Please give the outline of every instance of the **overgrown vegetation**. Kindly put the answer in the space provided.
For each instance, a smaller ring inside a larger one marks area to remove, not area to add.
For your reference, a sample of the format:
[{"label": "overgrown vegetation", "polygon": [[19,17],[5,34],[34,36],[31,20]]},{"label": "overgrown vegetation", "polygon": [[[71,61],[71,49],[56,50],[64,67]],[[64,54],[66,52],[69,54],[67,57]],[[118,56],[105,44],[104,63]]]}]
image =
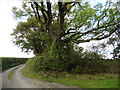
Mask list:
[{"label": "overgrown vegetation", "polygon": [[[119,68],[118,61],[120,60],[114,60],[104,59],[100,57],[100,56],[95,53],[85,52],[83,53],[75,51],[72,56],[69,57],[70,58],[72,57],[72,59],[69,59],[69,61],[65,62],[57,62],[58,64],[57,63],[55,70],[54,67],[55,67],[53,62],[51,59],[51,62],[48,55],[47,57],[41,56],[37,56],[28,60],[25,67],[22,72],[26,76],[34,79],[47,81],[52,82],[60,83],[61,84],[72,85],[77,86],[81,88],[118,88],[118,72]],[[58,66],[59,67],[61,68],[61,71],[56,70]],[[74,56],[74,60],[73,57],[73,56]],[[61,64],[60,66],[58,65]],[[64,66],[65,65],[67,66]]]},{"label": "overgrown vegetation", "polygon": [[27,61],[28,58],[19,58],[5,57],[1,57],[2,63],[2,71],[6,70],[13,67],[18,65],[23,64]]},{"label": "overgrown vegetation", "polygon": [[[29,71],[30,72],[32,71],[38,73],[42,71],[43,72],[49,73],[49,75],[53,73],[56,73],[56,75],[61,75],[57,73],[65,72],[77,74],[93,74],[108,73],[112,73],[117,74],[119,69],[119,64],[118,66],[119,60],[115,59],[117,60],[107,59],[103,59],[102,56],[101,56],[94,52],[83,52],[83,48],[82,47],[74,46],[75,48],[72,47],[68,49],[68,52],[66,49],[67,53],[66,51],[67,54],[62,54],[62,55],[60,60],[57,60],[57,56],[55,52],[53,55],[48,54],[44,54],[40,56],[38,56],[28,59],[28,61],[26,63],[25,69]],[[47,51],[50,52],[50,50]],[[56,59],[55,57],[56,55]]]},{"label": "overgrown vegetation", "polygon": [[63,84],[67,85],[71,85],[76,86],[82,88],[118,88],[118,74],[100,74],[96,75],[84,74],[70,74],[67,72],[63,72],[58,74],[54,73],[51,74],[43,72],[35,73],[36,72],[31,72],[27,71],[26,73],[26,69],[23,69],[22,72],[25,76],[38,80],[40,80],[52,82]]},{"label": "overgrown vegetation", "polygon": [[54,63],[55,61],[54,62],[52,58],[51,61],[49,56],[45,57],[46,56],[39,56],[29,59],[26,64],[25,69],[29,71],[33,71],[37,73],[41,72],[42,71],[46,72],[47,73],[54,73],[67,72],[71,73],[84,74],[93,74],[108,73],[115,73],[117,74],[119,69],[118,62],[118,60],[105,60],[101,58],[101,59],[96,58],[94,59],[89,59],[89,57],[85,56],[87,57],[81,58],[81,56],[77,55],[79,56],[75,56],[73,60],[73,58],[68,61],[64,62],[66,61],[63,62],[62,60],[58,62]]}]

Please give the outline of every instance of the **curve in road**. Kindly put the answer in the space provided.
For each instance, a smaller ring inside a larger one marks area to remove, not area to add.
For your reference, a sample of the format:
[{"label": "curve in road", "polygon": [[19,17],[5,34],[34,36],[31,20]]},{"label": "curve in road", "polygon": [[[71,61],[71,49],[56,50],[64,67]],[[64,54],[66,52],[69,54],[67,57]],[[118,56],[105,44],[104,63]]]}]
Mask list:
[{"label": "curve in road", "polygon": [[[21,71],[24,66],[25,65],[20,65],[18,66],[17,66],[3,72],[2,73],[2,88],[78,88],[78,87],[66,85],[64,85],[48,82],[40,81],[32,79],[29,78],[24,76],[25,75],[22,75]],[[14,70],[14,72],[13,76],[9,79],[8,78],[8,74],[12,71]]]}]

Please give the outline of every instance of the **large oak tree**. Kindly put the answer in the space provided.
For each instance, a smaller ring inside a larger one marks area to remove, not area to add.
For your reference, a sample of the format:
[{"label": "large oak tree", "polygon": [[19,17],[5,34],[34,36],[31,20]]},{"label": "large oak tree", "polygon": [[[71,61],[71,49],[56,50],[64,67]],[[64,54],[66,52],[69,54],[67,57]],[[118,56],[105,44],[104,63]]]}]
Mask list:
[{"label": "large oak tree", "polygon": [[[80,2],[75,1],[71,2],[61,2],[59,1],[55,3],[53,3],[48,0],[45,2],[42,0],[38,2],[31,0],[31,2],[24,2],[21,10],[15,7],[13,9],[14,14],[16,17],[25,16],[29,17],[30,18],[36,18],[37,26],[41,28],[37,28],[39,32],[44,32],[44,35],[48,35],[46,36],[50,39],[50,43],[45,47],[49,47],[48,53],[45,49],[46,54],[45,52],[43,50],[43,54],[51,55],[50,56],[54,57],[51,59],[60,60],[68,60],[65,58],[69,57],[70,55],[69,53],[73,51],[70,51],[70,49],[75,44],[83,43],[84,42],[88,42],[92,40],[101,40],[110,37],[114,32],[120,28],[120,11],[118,10],[119,4],[120,3],[116,3],[106,2],[105,6],[99,3],[93,7],[93,5],[90,5],[89,2],[79,1]],[[34,27],[29,25],[29,28],[25,28],[31,31],[36,29]],[[16,28],[18,31],[22,29],[23,28]],[[37,40],[41,40],[37,38],[36,43],[40,41]],[[38,47],[42,45],[32,45]],[[23,23],[22,27],[24,25]],[[30,29],[33,28],[34,28],[34,29]],[[41,35],[43,34],[38,34]],[[35,41],[35,40],[31,40],[34,41]]]}]

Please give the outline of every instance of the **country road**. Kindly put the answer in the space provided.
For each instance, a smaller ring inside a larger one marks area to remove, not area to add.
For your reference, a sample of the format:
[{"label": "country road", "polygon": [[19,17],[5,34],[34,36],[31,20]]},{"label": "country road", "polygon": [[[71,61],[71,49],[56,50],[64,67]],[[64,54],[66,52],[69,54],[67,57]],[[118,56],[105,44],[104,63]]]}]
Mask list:
[{"label": "country road", "polygon": [[[17,66],[3,72],[2,73],[2,88],[78,88],[74,86],[64,85],[58,84],[50,82],[39,81],[37,80],[31,79],[27,77],[26,78],[23,74],[22,76],[21,70],[24,66],[25,65],[21,65]],[[13,71],[14,73],[10,79],[8,79],[8,74]]]}]

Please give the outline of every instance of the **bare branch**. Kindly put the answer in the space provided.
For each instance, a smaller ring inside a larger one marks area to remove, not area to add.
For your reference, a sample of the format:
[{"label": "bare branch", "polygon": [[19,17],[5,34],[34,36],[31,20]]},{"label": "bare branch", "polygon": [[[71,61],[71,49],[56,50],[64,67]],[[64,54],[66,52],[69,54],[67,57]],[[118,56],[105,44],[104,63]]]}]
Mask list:
[{"label": "bare branch", "polygon": [[111,33],[110,31],[109,34],[105,35],[101,37],[101,36],[93,38],[95,37],[90,38],[92,39],[83,40],[79,40],[71,39],[74,43],[77,43],[88,42],[92,40],[100,40],[110,37],[115,31],[119,29],[120,25],[119,24],[115,27],[110,29]]},{"label": "bare branch", "polygon": [[[106,29],[107,27],[111,27],[112,26],[114,27],[112,31],[112,28],[107,30],[111,30],[111,34],[113,30],[115,31],[114,28],[118,29],[120,27],[118,23],[114,23],[114,24],[107,24],[106,26],[103,25],[103,26],[98,27],[91,30],[89,30],[86,32],[83,33],[82,32],[68,32],[63,35],[66,35],[73,33],[70,37],[66,38],[66,41],[70,41],[70,40],[73,40],[77,42],[77,39],[78,39],[84,35],[88,34],[87,34],[97,30],[105,28]],[[89,42],[90,40],[97,40],[100,39],[99,37],[101,37],[99,36],[98,38],[92,38],[92,39],[88,39],[88,40],[78,40],[80,42],[80,41],[82,42],[85,41],[85,42]],[[77,35],[77,37],[73,39],[73,37]],[[103,30],[101,32],[99,32],[99,34],[102,33]],[[105,36],[105,38],[109,36]],[[78,35],[80,35],[78,36]],[[114,33],[114,32],[113,32]],[[102,38],[101,39],[102,39]]]},{"label": "bare branch", "polygon": [[107,15],[107,11],[109,10],[110,6],[110,4],[107,9],[104,9],[105,11],[106,12],[101,14],[103,15],[99,15],[103,17],[99,18],[97,25],[99,26],[100,21],[106,17]]},{"label": "bare branch", "polygon": [[[102,27],[94,28],[95,29],[89,30],[88,32],[85,32],[85,33],[81,33],[82,35],[85,35],[89,33],[99,29],[105,28],[106,29],[108,27],[116,25],[118,23],[110,24],[105,26],[101,26]],[[79,38],[79,36],[75,38],[78,39]],[[102,32],[102,31],[101,31]],[[80,37],[81,37],[81,36]]]}]

